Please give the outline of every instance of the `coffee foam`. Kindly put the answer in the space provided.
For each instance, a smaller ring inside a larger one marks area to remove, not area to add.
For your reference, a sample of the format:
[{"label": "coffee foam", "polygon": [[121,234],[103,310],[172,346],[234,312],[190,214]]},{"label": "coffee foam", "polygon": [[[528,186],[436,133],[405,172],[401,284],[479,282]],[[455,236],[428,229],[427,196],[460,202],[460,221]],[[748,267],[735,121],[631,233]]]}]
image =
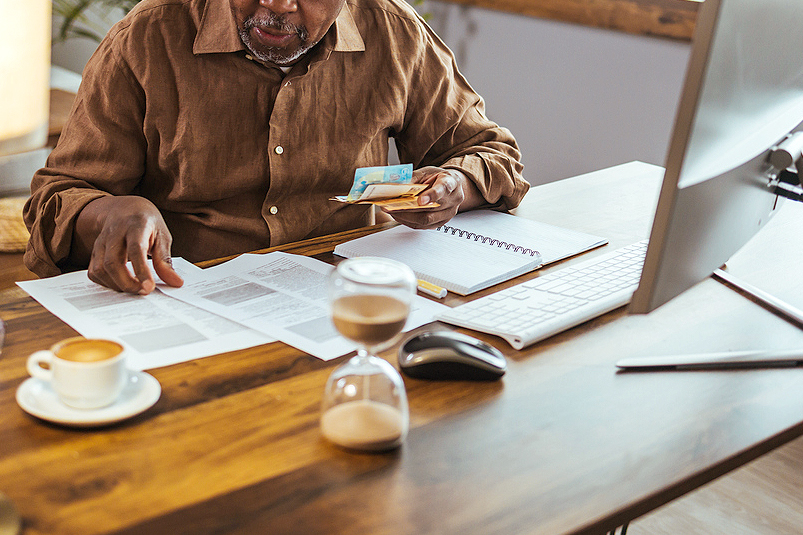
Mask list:
[{"label": "coffee foam", "polygon": [[98,362],[110,359],[116,357],[123,351],[123,347],[119,344],[109,340],[87,339],[73,339],[64,342],[56,348],[54,352],[58,358],[73,362]]}]

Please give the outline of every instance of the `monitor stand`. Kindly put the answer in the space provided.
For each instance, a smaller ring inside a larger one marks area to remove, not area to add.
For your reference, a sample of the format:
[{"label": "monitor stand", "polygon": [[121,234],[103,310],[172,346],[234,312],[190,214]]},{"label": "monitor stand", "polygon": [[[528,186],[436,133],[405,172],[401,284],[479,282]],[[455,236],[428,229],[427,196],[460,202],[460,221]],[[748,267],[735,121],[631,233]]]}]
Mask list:
[{"label": "monitor stand", "polygon": [[799,328],[803,328],[803,311],[779,299],[756,287],[735,277],[722,269],[718,269],[713,272],[712,276],[714,279],[736,288],[752,297],[760,304],[772,312],[782,317]]},{"label": "monitor stand", "polygon": [[[780,350],[729,352],[625,358],[616,362],[616,366],[623,371],[709,370],[720,369],[789,367],[803,365],[803,348],[793,350]],[[713,278],[750,296],[759,304],[797,327],[803,329],[803,311],[777,298],[758,288],[735,277],[722,269],[717,269],[711,274]]]}]

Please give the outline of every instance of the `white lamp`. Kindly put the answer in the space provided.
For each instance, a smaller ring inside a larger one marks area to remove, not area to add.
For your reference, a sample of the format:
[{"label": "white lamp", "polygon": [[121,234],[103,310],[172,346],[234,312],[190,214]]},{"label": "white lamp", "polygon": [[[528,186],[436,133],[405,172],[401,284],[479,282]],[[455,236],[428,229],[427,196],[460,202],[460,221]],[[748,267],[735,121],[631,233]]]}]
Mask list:
[{"label": "white lamp", "polygon": [[0,155],[16,153],[39,148],[45,145],[48,132],[51,17],[51,0],[0,0]]}]

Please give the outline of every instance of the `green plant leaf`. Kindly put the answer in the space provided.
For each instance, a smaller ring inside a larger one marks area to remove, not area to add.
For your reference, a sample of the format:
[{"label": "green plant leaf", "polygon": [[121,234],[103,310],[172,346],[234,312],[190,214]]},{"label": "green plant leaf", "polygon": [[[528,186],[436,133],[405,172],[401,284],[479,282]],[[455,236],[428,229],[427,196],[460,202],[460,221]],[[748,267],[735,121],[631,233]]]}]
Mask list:
[{"label": "green plant leaf", "polygon": [[116,10],[121,10],[126,15],[141,0],[52,0],[53,14],[62,17],[62,21],[57,33],[54,37],[54,42],[62,42],[75,37],[81,37],[91,39],[98,42],[102,40],[105,30],[92,23],[87,15],[89,10],[98,15],[106,18]]}]

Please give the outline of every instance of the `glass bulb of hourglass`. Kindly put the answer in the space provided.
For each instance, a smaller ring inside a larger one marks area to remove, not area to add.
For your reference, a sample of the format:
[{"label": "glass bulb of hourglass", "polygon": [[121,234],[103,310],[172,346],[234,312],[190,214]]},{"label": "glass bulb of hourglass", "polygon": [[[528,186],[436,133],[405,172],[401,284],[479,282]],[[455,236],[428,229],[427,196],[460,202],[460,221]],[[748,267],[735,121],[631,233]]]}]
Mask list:
[{"label": "glass bulb of hourglass", "polygon": [[415,292],[416,280],[412,271],[405,265],[388,259],[362,257],[342,261],[329,279],[329,295],[333,324],[342,335],[358,344],[357,355],[333,371],[326,384],[322,406],[321,426],[322,434],[331,441],[347,448],[366,450],[383,450],[398,447],[406,436],[409,425],[409,414],[403,380],[395,368],[383,359],[376,356],[377,352],[393,343],[404,327]]}]

